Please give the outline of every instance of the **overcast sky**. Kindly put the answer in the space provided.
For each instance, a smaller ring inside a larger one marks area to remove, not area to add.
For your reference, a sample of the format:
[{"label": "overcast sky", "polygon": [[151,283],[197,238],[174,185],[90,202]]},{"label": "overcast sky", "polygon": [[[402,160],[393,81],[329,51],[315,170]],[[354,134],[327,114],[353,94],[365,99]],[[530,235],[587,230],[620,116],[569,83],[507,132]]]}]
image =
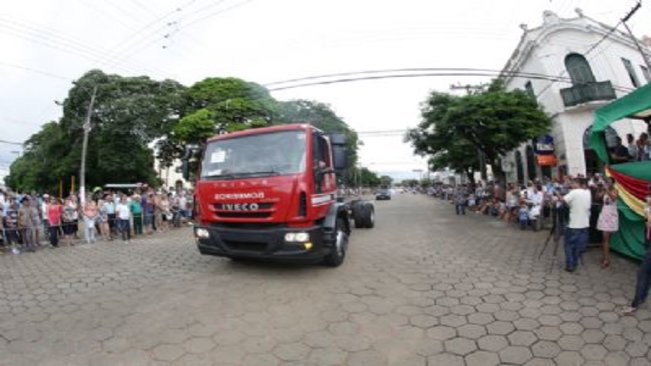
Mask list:
[{"label": "overcast sky", "polygon": [[[0,140],[23,142],[45,122],[61,117],[61,109],[53,102],[65,98],[71,82],[93,67],[126,76],[146,74],[156,79],[171,78],[188,85],[210,76],[234,76],[263,84],[298,77],[331,73],[392,68],[425,67],[459,67],[501,69],[519,40],[521,22],[533,27],[542,23],[542,10],[553,10],[563,17],[575,17],[574,9],[579,6],[589,16],[613,25],[635,4],[635,0],[463,0],[449,1],[417,0],[221,0],[22,0],[4,3],[0,15]],[[364,145],[361,149],[362,163],[377,172],[409,171],[426,168],[423,160],[413,155],[410,147],[402,142],[401,131],[419,123],[419,105],[431,90],[448,91],[450,84],[488,81],[477,77],[432,77],[413,79],[390,79],[316,86],[273,92],[274,97],[281,100],[300,98],[327,102],[353,128],[360,132]],[[651,34],[651,4],[644,4],[629,23],[636,35]],[[21,147],[0,143],[0,169],[6,169]],[[381,137],[368,131],[399,131]]]}]

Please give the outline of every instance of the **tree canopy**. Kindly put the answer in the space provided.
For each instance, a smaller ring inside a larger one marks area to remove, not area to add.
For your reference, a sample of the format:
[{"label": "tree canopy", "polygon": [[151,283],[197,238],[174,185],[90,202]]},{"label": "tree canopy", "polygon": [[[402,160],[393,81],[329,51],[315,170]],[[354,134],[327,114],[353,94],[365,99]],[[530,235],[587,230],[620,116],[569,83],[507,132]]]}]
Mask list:
[{"label": "tree canopy", "polygon": [[326,132],[341,132],[347,136],[349,170],[345,174],[346,181],[351,183],[356,171],[358,140],[357,135],[328,105],[314,101],[300,100],[284,102],[275,100],[263,86],[236,78],[206,78],[187,88],[172,80],[155,81],[146,77],[128,77],[106,74],[98,70],[92,70],[76,81],[63,102],[63,115],[60,120],[48,123],[26,141],[24,154],[15,160],[5,181],[12,189],[56,191],[60,180],[68,182],[70,178],[79,174],[83,128],[93,88],[97,87],[97,96],[92,112],[87,158],[86,181],[88,186],[120,182],[145,182],[151,185],[158,185],[154,168],[154,152],[164,167],[171,166],[174,161],[182,156],[187,144],[199,144],[220,131],[232,131],[284,123],[309,123]]},{"label": "tree canopy", "polygon": [[12,164],[9,175],[5,180],[10,187],[25,190],[55,190],[61,179],[67,182],[70,177],[79,175],[83,127],[93,88],[97,86],[97,96],[92,113],[87,156],[87,182],[88,186],[119,182],[145,182],[151,184],[157,184],[153,163],[153,150],[148,147],[155,139],[167,133],[178,121],[184,102],[184,86],[172,80],[155,81],[145,77],[124,77],[106,74],[98,70],[92,70],[76,81],[63,102],[63,115],[60,120],[47,123],[25,143],[25,153]]},{"label": "tree canopy", "polygon": [[356,173],[358,157],[357,153],[359,142],[358,134],[348,126],[344,120],[340,117],[327,105],[316,101],[302,100],[293,100],[285,102],[279,102],[277,123],[289,124],[296,123],[308,123],[328,133],[343,133],[346,137],[346,142],[348,166],[343,175],[344,179],[347,184],[352,184]]},{"label": "tree canopy", "polygon": [[408,131],[406,138],[412,145],[416,153],[429,157],[430,165],[435,169],[447,167],[466,174],[472,179],[472,174],[478,167],[478,152],[482,153],[497,179],[504,183],[504,174],[501,168],[501,157],[527,141],[545,134],[551,127],[551,120],[529,94],[520,90],[507,91],[500,80],[496,80],[485,90],[463,96],[456,96],[445,93],[432,92],[421,109],[422,121],[417,127]]}]

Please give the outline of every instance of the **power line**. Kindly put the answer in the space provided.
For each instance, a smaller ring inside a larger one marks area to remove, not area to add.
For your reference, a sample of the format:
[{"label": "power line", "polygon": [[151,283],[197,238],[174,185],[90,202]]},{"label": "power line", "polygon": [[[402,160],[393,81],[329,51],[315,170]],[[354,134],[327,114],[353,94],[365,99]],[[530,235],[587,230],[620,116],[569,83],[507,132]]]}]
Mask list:
[{"label": "power line", "polygon": [[[95,48],[82,44],[76,40],[49,30],[45,30],[10,19],[0,18],[0,27],[4,28],[4,33],[66,53],[71,53],[94,62],[105,60],[109,56],[104,52]],[[151,71],[139,66],[134,67],[126,65],[119,67],[125,71],[135,73]]]},{"label": "power line", "polygon": [[12,145],[23,146],[23,143],[21,143],[10,141],[0,139],[0,143],[8,144]]},{"label": "power line", "polygon": [[74,81],[74,79],[70,77],[54,74],[49,72],[28,67],[22,65],[18,65],[4,62],[0,60],[0,66],[10,67],[13,68],[20,69],[24,71],[30,72],[46,76],[57,79],[62,80],[69,82]]},{"label": "power line", "polygon": [[[428,72],[401,74],[388,74],[382,75],[360,76],[358,77],[354,75],[352,77],[340,78],[310,82],[300,83],[290,85],[267,88],[271,91],[278,91],[305,87],[343,83],[373,80],[409,78],[435,77],[452,76],[498,77],[503,75],[505,72],[494,71],[481,71],[481,69],[475,69],[480,71],[473,72],[469,71],[450,71]],[[554,76],[516,72],[506,72],[510,76],[516,76],[532,79],[560,81],[566,81],[565,78]],[[615,89],[632,90],[631,88],[613,85]],[[311,76],[305,79],[312,79]],[[277,81],[277,84],[282,83]]]}]

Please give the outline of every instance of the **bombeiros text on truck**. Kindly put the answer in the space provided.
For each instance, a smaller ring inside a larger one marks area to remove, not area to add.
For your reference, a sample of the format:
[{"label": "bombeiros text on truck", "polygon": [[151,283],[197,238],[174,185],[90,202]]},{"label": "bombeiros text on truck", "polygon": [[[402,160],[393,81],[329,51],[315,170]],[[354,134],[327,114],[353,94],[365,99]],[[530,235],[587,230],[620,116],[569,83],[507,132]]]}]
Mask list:
[{"label": "bombeiros text on truck", "polygon": [[[370,202],[359,199],[348,200],[337,196],[337,177],[346,167],[345,135],[341,134],[327,134],[308,124],[293,124],[253,129],[215,136],[209,139],[202,148],[195,188],[194,235],[200,253],[233,258],[254,258],[283,261],[322,262],[330,266],[339,266],[346,257],[352,221],[356,228],[373,228],[375,219],[374,205]],[[194,154],[189,150],[184,160],[184,176],[188,179],[188,159]]]}]

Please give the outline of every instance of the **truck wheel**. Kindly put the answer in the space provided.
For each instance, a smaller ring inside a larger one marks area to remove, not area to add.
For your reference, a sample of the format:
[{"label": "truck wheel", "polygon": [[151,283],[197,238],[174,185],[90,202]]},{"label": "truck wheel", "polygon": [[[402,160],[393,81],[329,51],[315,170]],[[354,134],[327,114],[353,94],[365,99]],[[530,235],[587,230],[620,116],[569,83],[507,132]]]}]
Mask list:
[{"label": "truck wheel", "polygon": [[325,257],[324,262],[327,266],[333,267],[337,267],[342,264],[345,258],[347,245],[348,245],[348,235],[346,231],[344,219],[340,217],[336,219],[336,228],[335,226],[336,237],[333,249],[329,255]]},{"label": "truck wheel", "polygon": [[[375,223],[375,217],[374,208],[371,204],[367,203],[359,206],[359,220],[357,219],[355,220],[357,228],[373,228]],[[357,223],[358,223],[359,221],[359,227]]]},{"label": "truck wheel", "polygon": [[373,228],[375,225],[375,215],[374,208],[371,204],[367,205],[367,206],[366,223],[366,228]]},{"label": "truck wheel", "polygon": [[364,228],[364,210],[366,205],[365,205],[361,203],[358,203],[353,205],[352,210],[352,214],[355,226],[355,228]]}]

